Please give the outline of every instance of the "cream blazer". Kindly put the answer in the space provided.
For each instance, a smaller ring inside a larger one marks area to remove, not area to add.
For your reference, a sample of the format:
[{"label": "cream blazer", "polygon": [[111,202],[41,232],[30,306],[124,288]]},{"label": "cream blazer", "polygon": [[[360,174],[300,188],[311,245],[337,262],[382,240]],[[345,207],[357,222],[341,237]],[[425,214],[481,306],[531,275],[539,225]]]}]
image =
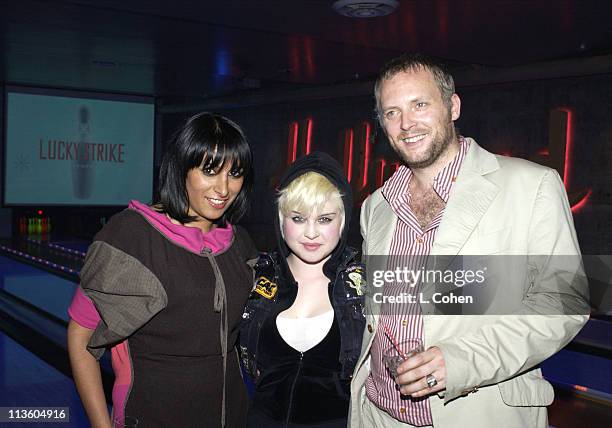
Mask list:
[{"label": "cream blazer", "polygon": [[[437,315],[434,307],[424,307],[424,347],[437,346],[442,350],[447,370],[447,386],[444,392],[429,397],[435,428],[490,427],[548,427],[546,407],[552,403],[554,396],[553,388],[543,377],[537,365],[564,347],[578,332],[587,320],[589,311],[587,286],[580,264],[560,267],[555,258],[534,256],[539,255],[575,255],[574,260],[579,260],[580,251],[564,186],[556,171],[525,160],[493,155],[468,138],[470,146],[452,190],[430,255],[484,255],[495,254],[524,256],[525,262],[508,277],[509,292],[503,294],[504,305],[513,304],[517,311],[500,315],[500,311],[483,315]],[[389,254],[392,237],[396,227],[397,217],[378,189],[364,202],[361,212],[364,261],[368,256]],[[366,302],[366,322],[361,355],[356,366],[351,386],[351,404],[349,426],[353,428],[367,427],[362,420],[361,408],[366,398],[364,384],[369,374],[370,350],[378,322],[379,307],[372,298],[372,287],[368,286],[368,298]],[[551,309],[563,304],[566,296],[574,308],[559,315],[551,315]]]}]

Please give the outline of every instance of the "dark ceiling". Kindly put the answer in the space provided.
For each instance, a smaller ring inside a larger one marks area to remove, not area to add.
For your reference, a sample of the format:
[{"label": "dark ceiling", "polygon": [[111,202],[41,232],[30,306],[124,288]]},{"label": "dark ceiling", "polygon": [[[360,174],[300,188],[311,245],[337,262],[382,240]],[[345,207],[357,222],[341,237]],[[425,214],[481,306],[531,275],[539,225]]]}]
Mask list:
[{"label": "dark ceiling", "polygon": [[0,79],[7,83],[153,95],[167,99],[204,98],[247,90],[325,85],[371,78],[385,61],[404,51],[422,51],[458,65],[471,64],[500,68],[550,61],[612,54],[612,2],[584,0],[529,1],[475,0],[401,0],[399,9],[391,16],[369,19],[352,19],[337,15],[331,8],[331,0],[47,0],[0,0]]}]

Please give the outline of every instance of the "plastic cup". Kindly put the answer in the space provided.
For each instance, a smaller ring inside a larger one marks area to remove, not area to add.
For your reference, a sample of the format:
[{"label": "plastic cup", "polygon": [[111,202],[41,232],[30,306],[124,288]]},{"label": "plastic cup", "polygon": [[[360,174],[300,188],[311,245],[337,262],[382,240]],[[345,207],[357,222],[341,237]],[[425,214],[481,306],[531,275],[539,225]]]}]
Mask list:
[{"label": "plastic cup", "polygon": [[398,376],[397,369],[399,365],[409,358],[419,353],[424,351],[423,343],[421,339],[409,339],[399,342],[399,349],[394,345],[390,345],[383,350],[383,362],[389,371],[392,377],[394,378]]}]

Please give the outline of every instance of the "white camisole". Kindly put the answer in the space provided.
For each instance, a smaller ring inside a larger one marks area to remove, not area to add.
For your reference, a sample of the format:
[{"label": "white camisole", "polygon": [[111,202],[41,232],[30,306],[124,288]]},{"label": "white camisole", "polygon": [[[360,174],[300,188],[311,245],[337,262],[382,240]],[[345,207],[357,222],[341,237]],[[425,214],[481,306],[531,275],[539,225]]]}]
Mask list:
[{"label": "white camisole", "polygon": [[333,309],[313,317],[303,318],[289,318],[279,314],[276,319],[276,325],[279,333],[285,342],[293,348],[300,352],[304,352],[314,347],[324,339],[330,330],[333,323],[334,313]]}]

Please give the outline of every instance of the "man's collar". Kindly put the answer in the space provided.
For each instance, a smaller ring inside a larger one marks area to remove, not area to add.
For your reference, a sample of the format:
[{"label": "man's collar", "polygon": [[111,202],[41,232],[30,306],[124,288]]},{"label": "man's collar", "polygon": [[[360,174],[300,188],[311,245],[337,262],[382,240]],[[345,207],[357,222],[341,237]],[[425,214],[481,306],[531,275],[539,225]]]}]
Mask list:
[{"label": "man's collar", "polygon": [[[451,161],[443,168],[438,173],[434,179],[433,184],[433,189],[444,202],[447,202],[453,184],[470,145],[470,141],[462,136],[458,136],[459,146],[459,151]],[[398,169],[384,184],[381,191],[386,200],[391,204],[399,198],[404,197],[408,203],[411,197],[410,188],[410,183],[413,177],[413,172],[405,165],[401,165]]]}]

